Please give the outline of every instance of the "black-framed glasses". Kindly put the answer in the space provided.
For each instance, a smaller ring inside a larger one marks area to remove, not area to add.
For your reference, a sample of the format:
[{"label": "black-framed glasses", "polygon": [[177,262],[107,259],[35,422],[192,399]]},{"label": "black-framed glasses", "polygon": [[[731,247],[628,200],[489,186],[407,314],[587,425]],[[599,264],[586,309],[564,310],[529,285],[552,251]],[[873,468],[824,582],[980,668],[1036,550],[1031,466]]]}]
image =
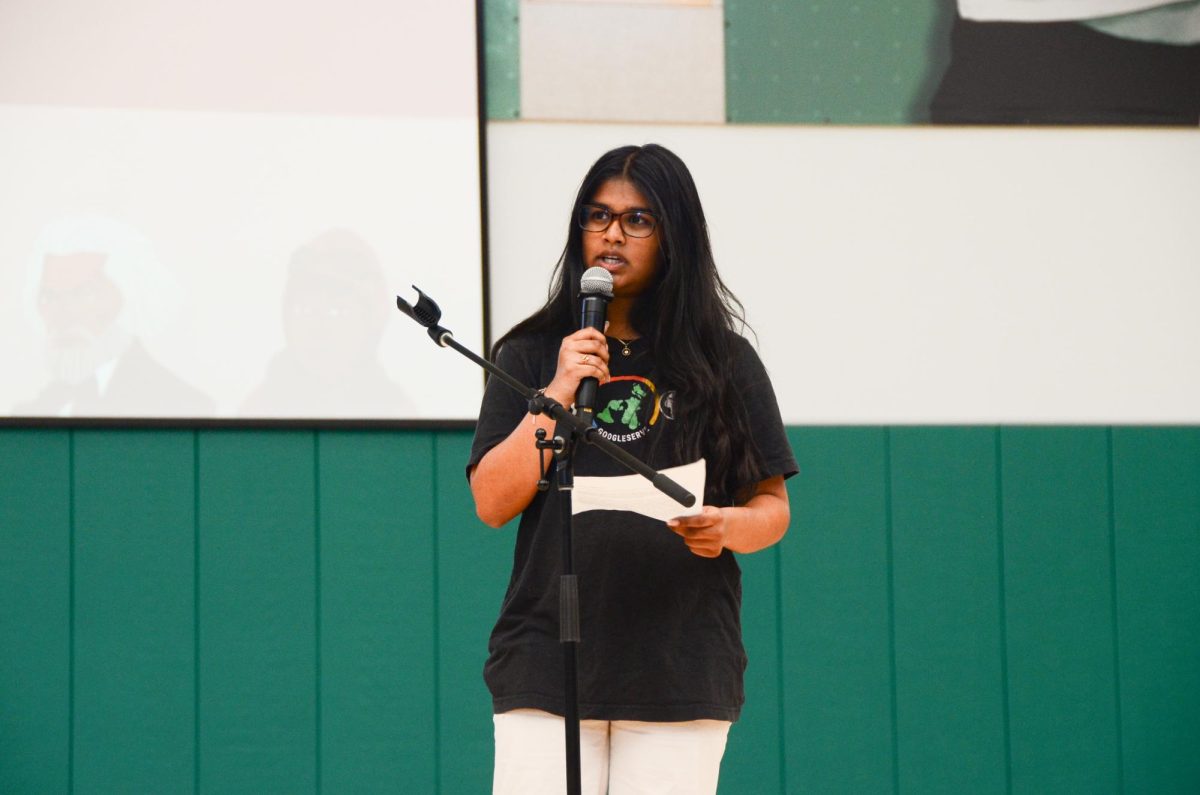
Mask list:
[{"label": "black-framed glasses", "polygon": [[609,228],[615,218],[619,219],[620,227],[625,234],[631,237],[642,238],[649,237],[657,227],[657,217],[645,210],[632,210],[617,214],[602,206],[594,205],[583,205],[580,209],[578,221],[580,228],[589,232],[604,232]]}]

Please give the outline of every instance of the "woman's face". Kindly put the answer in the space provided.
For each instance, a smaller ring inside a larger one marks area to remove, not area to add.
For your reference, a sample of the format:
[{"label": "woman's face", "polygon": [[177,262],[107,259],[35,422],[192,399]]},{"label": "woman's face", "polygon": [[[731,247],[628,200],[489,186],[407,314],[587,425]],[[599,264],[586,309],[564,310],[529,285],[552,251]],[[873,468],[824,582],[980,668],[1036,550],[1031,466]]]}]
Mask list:
[{"label": "woman's face", "polygon": [[637,237],[626,234],[619,217],[622,213],[639,210],[652,214],[650,203],[632,183],[624,179],[614,178],[603,183],[587,203],[606,209],[612,213],[612,219],[606,229],[594,232],[581,230],[584,267],[600,266],[612,273],[614,298],[631,298],[641,294],[652,282],[657,271],[660,247],[660,231],[657,223],[649,237]]}]

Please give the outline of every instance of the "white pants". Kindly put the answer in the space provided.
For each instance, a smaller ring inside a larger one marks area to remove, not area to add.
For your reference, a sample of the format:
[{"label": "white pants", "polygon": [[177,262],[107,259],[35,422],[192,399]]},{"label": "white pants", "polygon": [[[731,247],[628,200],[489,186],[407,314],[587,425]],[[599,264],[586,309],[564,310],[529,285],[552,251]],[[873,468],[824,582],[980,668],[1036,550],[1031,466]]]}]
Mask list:
[{"label": "white pants", "polygon": [[[706,720],[657,723],[633,721],[583,720],[580,729],[582,795],[715,795],[730,721]],[[564,718],[533,709],[521,709],[494,715],[496,750],[493,795],[560,795],[566,791]]]}]

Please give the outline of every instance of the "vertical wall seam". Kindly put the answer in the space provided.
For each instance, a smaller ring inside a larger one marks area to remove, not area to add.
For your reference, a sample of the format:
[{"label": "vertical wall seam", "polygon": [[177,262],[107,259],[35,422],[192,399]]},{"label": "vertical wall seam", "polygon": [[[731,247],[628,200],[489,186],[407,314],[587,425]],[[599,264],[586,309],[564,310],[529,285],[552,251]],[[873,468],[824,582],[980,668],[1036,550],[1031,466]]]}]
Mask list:
[{"label": "vertical wall seam", "polygon": [[776,543],[773,548],[776,587],[775,591],[776,643],[777,713],[777,724],[779,753],[778,768],[779,794],[784,795],[787,785],[786,710],[786,678],[784,674],[783,631],[783,589],[782,556],[780,544]]},{"label": "vertical wall seam", "polygon": [[994,457],[995,479],[999,622],[1000,638],[1000,671],[1003,713],[1003,736],[1005,779],[1005,792],[1012,795],[1012,761],[1010,699],[1009,690],[1006,590],[1004,499],[1003,482],[1002,427],[996,426],[994,434]]},{"label": "vertical wall seam", "polygon": [[1123,732],[1120,651],[1120,632],[1118,602],[1117,556],[1116,549],[1114,436],[1112,425],[1106,429],[1107,480],[1107,514],[1109,537],[1110,591],[1111,601],[1111,618],[1113,629],[1113,661],[1117,780],[1119,793],[1124,793]]},{"label": "vertical wall seam", "polygon": [[193,631],[193,673],[194,681],[193,704],[193,740],[194,746],[193,769],[193,786],[195,794],[200,792],[201,732],[201,690],[200,645],[201,637],[200,614],[200,489],[200,431],[194,428],[193,433]]},{"label": "vertical wall seam", "polygon": [[895,617],[894,558],[892,504],[892,472],[891,427],[884,427],[884,485],[887,604],[890,701],[892,773],[893,792],[899,794],[899,765],[898,708]]},{"label": "vertical wall seam", "polygon": [[434,732],[434,771],[434,792],[441,792],[441,771],[443,762],[442,749],[442,723],[441,719],[442,701],[441,676],[440,599],[440,558],[439,554],[440,518],[439,447],[440,433],[435,431],[429,435],[430,448],[431,476],[430,481],[432,488],[431,499],[432,517],[432,586],[433,682],[434,704],[433,714]]},{"label": "vertical wall seam", "polygon": [[75,751],[75,657],[76,613],[76,482],[75,429],[68,429],[68,514],[69,518],[68,539],[69,550],[68,573],[68,718],[67,757],[67,793],[74,793]]},{"label": "vertical wall seam", "polygon": [[313,430],[313,489],[314,533],[313,537],[314,549],[314,707],[315,730],[314,735],[315,771],[315,788],[318,795],[322,790],[322,778],[323,772],[322,761],[322,674],[321,571],[321,514],[320,445],[320,431]]}]

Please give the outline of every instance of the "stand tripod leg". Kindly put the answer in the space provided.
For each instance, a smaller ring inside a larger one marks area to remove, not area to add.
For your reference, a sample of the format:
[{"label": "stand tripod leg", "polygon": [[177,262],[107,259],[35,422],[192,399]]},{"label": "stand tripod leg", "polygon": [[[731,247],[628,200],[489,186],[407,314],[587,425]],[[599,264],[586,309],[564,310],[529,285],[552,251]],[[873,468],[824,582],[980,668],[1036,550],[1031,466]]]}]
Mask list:
[{"label": "stand tripod leg", "polygon": [[580,724],[577,685],[577,646],[580,640],[578,586],[573,566],[572,527],[572,474],[567,460],[560,458],[557,462],[562,512],[562,558],[563,574],[560,580],[560,641],[563,645],[564,675],[564,716],[566,755],[567,795],[581,795],[582,787],[580,753]]},{"label": "stand tripod leg", "polygon": [[565,724],[566,756],[567,790],[568,795],[581,795],[580,727],[576,688],[576,650],[574,642],[564,644],[565,683],[567,687]]}]

